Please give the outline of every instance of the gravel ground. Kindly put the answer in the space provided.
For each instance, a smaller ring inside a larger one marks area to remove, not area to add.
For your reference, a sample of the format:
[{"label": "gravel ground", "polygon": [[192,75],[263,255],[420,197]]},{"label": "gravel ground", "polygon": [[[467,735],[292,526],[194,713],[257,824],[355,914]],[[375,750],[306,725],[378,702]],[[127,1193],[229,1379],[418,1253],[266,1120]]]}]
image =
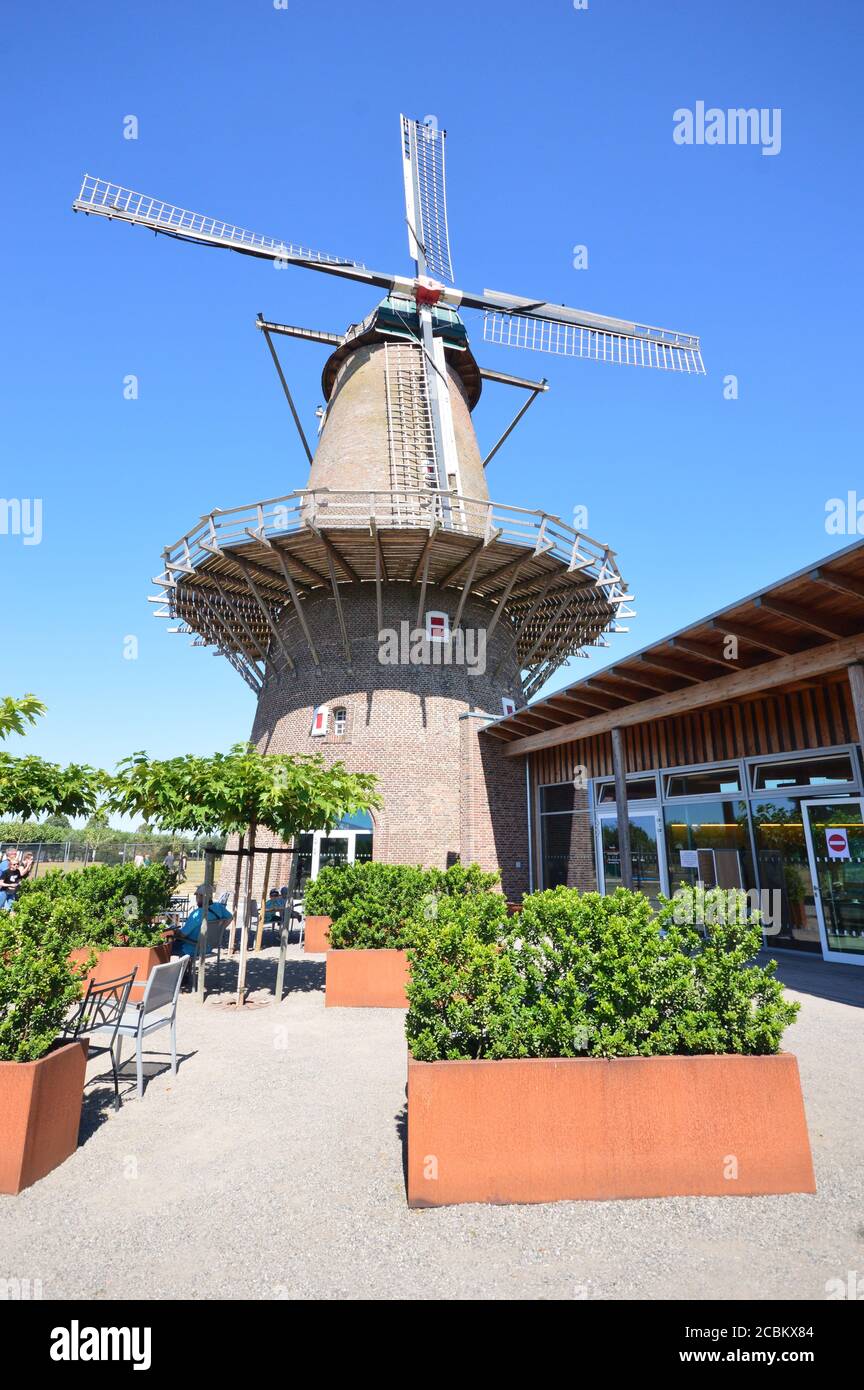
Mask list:
[{"label": "gravel ground", "polygon": [[263,1002],[276,972],[273,951],[249,962],[253,1006],[239,1013],[212,996],[203,1007],[184,996],[177,1025],[181,1064],[176,1078],[154,1057],[143,1102],[131,1097],[114,1113],[101,1057],[91,1062],[79,1150],[68,1162],[17,1198],[0,1197],[0,1278],[41,1279],[43,1297],[71,1299],[631,1298],[824,1299],[826,1280],[864,1271],[862,1120],[864,1113],[864,971],[791,960],[780,969],[804,1007],[786,1042],[799,1057],[817,1173],[818,1195],[764,1198],[672,1199],[509,1207],[470,1206],[410,1212],[405,1205],[402,1160],[405,1054],[402,1011],[323,1009],[323,958],[304,957],[293,947],[287,976],[291,992],[278,1010]]}]

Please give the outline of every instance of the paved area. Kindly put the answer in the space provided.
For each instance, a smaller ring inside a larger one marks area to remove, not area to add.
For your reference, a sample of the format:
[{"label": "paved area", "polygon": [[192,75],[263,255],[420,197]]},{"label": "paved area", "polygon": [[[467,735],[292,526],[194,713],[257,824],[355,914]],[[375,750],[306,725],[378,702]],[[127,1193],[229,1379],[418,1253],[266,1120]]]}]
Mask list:
[{"label": "paved area", "polygon": [[273,951],[250,963],[253,1006],[239,1013],[212,996],[204,1006],[185,996],[178,1028],[182,1063],[175,1079],[154,1059],[145,1097],[113,1112],[101,1058],[91,1064],[80,1147],[71,1160],[18,1198],[0,1197],[0,1278],[40,1280],[44,1298],[347,1299],[531,1298],[822,1299],[826,1280],[864,1272],[862,1117],[864,1113],[864,972],[788,959],[780,969],[805,1007],[786,1044],[799,1056],[817,1172],[818,1195],[771,1198],[683,1199],[511,1207],[466,1207],[410,1212],[405,1205],[402,1161],[405,1085],[404,1014],[386,1010],[324,1010],[322,960],[292,950],[288,978],[291,993],[278,1009],[266,1002],[276,971]]}]

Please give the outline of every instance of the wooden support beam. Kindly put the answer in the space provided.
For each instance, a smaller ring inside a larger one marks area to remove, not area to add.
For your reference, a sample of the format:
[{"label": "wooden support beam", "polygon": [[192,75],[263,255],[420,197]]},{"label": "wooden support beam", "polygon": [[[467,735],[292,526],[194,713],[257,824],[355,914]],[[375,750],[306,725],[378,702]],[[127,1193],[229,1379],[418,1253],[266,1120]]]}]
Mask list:
[{"label": "wooden support beam", "polygon": [[573,715],[579,718],[583,717],[587,714],[591,715],[596,711],[597,705],[591,706],[576,698],[564,694],[549,696],[543,701],[544,705],[553,705],[563,713]]},{"label": "wooden support beam", "polygon": [[420,587],[418,601],[417,616],[415,626],[416,630],[424,627],[423,618],[425,604],[431,552],[428,547],[424,547],[424,554]]},{"label": "wooden support beam", "polygon": [[411,583],[416,584],[429,556],[436,537],[440,531],[440,524],[436,522],[431,525],[427,536],[418,559],[412,576]]},{"label": "wooden support beam", "polygon": [[470,561],[482,551],[486,545],[486,539],[482,539],[464,555],[457,564],[443,576],[436,580],[437,587],[445,587],[452,582],[456,575],[460,573]]},{"label": "wooden support beam", "polygon": [[[266,668],[267,654],[252,631],[242,614],[237,607],[231,595],[224,587],[215,571],[209,571],[207,575],[230,609],[235,620],[242,629],[251,643],[256,649]],[[217,550],[218,555],[223,553]]]},{"label": "wooden support beam", "polygon": [[504,650],[492,678],[496,679],[502,667],[516,649],[523,634],[540,610],[548,592],[556,577],[553,571],[546,580],[531,606],[521,619],[512,635],[511,641]]},{"label": "wooden support beam", "polygon": [[795,654],[799,649],[795,641],[776,633],[763,633],[742,621],[731,618],[727,620],[713,619],[710,625],[726,636],[731,636],[748,644],[760,647],[779,656]]},{"label": "wooden support beam", "polygon": [[850,635],[847,625],[830,618],[818,615],[796,604],[770,597],[759,597],[754,600],[755,606],[788,619],[803,627],[808,628],[826,637],[834,639]]},{"label": "wooden support beam", "polygon": [[647,669],[641,669],[635,672],[626,667],[626,674],[619,675],[615,667],[598,673],[604,680],[612,679],[658,693],[668,693],[673,687],[667,678]]},{"label": "wooden support beam", "polygon": [[560,619],[566,609],[573,601],[576,596],[574,592],[565,592],[561,601],[556,606],[552,614],[544,625],[541,631],[522,661],[523,668],[527,668],[535,655],[541,648],[544,640]]},{"label": "wooden support beam", "polygon": [[464,609],[482,552],[485,547],[485,543],[475,549],[467,575],[463,584],[459,601],[452,625],[451,634],[458,630]]},{"label": "wooden support beam", "polygon": [[376,611],[379,640],[384,627],[383,610],[382,580],[386,578],[386,568],[381,546],[381,540],[373,517],[370,522],[375,545],[375,573]]},{"label": "wooden support beam", "polygon": [[859,743],[864,744],[864,666],[860,663],[852,663],[848,669],[848,674]]},{"label": "wooden support beam", "polygon": [[809,578],[841,593],[864,599],[864,581],[852,576],[820,568],[816,568],[809,573]]},{"label": "wooden support beam", "polygon": [[669,640],[672,646],[682,651],[693,655],[713,665],[718,665],[728,670],[745,669],[744,664],[736,659],[724,657],[721,652],[708,651],[700,644],[685,638],[673,638]]},{"label": "wooden support beam", "polygon": [[292,563],[312,581],[313,585],[327,588],[328,578],[323,574],[311,566],[297,554],[293,549],[280,547],[289,556]]},{"label": "wooden support beam", "polygon": [[555,731],[516,740],[507,751],[508,756],[515,756],[608,732],[614,727],[627,727],[690,712],[842,669],[864,660],[864,632],[835,642],[822,644],[799,653],[700,683],[696,688],[686,688],[582,721],[571,733]]},{"label": "wooden support beam", "polygon": [[242,558],[232,554],[230,558],[241,570],[252,594],[256,601],[285,660],[289,670],[296,673],[296,666],[292,656],[288,649],[280,630],[262,597],[251,575],[247,570],[246,564]]},{"label": "wooden support beam", "polygon": [[501,617],[506,610],[506,605],[517,580],[521,569],[530,557],[524,555],[516,562],[509,579],[498,599],[494,611],[486,629],[487,644],[491,637]]},{"label": "wooden support beam", "polygon": [[316,666],[320,665],[319,656],[304,614],[295,582],[288,569],[283,552],[279,546],[272,545],[283,574],[284,579],[299,622],[314,662]]},{"label": "wooden support beam", "polygon": [[621,728],[614,725],[611,730],[618,842],[620,859],[620,869],[622,884],[627,889],[633,888],[632,862],[626,780],[626,757]]},{"label": "wooden support beam", "polygon": [[328,558],[336,562],[353,583],[361,583],[361,577],[353,568],[326,534],[313,526],[309,526],[317,539],[321,541],[327,552]]},{"label": "wooden support beam", "polygon": [[651,652],[639,656],[638,660],[646,665],[656,668],[662,671],[667,671],[681,679],[694,683],[701,683],[702,677],[682,667],[678,661],[671,657],[661,655]]},{"label": "wooden support beam", "polygon": [[336,608],[337,616],[343,643],[343,648],[346,660],[349,665],[353,662],[349,635],[340,598],[338,580],[336,575],[334,561],[328,550],[327,561],[330,578],[331,588]]}]

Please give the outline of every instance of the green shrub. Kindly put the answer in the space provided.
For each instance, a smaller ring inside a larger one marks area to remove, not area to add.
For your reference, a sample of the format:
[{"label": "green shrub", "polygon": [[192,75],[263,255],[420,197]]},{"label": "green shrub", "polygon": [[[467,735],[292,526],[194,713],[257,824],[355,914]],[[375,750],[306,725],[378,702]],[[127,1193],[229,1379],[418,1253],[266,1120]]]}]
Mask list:
[{"label": "green shrub", "polygon": [[455,864],[445,871],[406,865],[392,865],[371,861],[335,869],[324,869],[307,891],[306,910],[310,912],[309,893],[326,873],[328,878],[321,892],[312,898],[316,911],[325,911],[334,919],[329,931],[331,947],[335,949],[387,948],[407,949],[436,917],[443,902],[490,895],[498,880],[498,874],[484,872],[479,866]]},{"label": "green shrub", "polygon": [[142,865],[122,864],[114,866],[92,866],[73,872],[52,871],[37,880],[25,880],[21,886],[15,911],[17,916],[33,899],[42,898],[52,903],[73,903],[80,907],[81,913],[70,917],[68,948],[91,946],[101,949],[122,945],[145,947],[157,944],[163,937],[163,925],[153,923],[153,919],[167,908],[177,876],[160,864]]},{"label": "green shrub", "polygon": [[0,1061],[24,1062],[37,1060],[48,1052],[57,1038],[67,1013],[80,997],[80,976],[68,963],[68,935],[70,912],[73,917],[78,910],[67,903],[33,899],[34,906],[25,911],[0,912]]},{"label": "green shrub", "polygon": [[357,863],[322,867],[316,878],[307,883],[304,892],[304,908],[306,915],[320,915],[335,918],[349,901],[357,882],[358,872],[364,865]]},{"label": "green shrub", "polygon": [[774,1053],[799,1006],[785,1002],[773,963],[763,968],[748,965],[762,944],[757,919],[728,913],[702,935],[694,926],[675,921],[674,903],[664,901],[656,914],[644,895],[620,889],[608,897],[561,887],[526,897],[521,914],[512,918],[470,898],[441,901],[437,917],[412,949],[406,1030],[412,1055],[418,1060],[724,1053]]}]

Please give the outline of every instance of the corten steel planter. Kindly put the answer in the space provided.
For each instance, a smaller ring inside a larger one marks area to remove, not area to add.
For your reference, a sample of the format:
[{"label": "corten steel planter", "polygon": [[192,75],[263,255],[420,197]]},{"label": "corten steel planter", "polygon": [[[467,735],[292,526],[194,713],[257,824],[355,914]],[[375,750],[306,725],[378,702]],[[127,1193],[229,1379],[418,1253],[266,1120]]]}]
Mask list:
[{"label": "corten steel planter", "polygon": [[526,1203],[676,1196],[729,1196],[815,1192],[815,1181],[796,1057],[790,1053],[767,1056],[720,1055],[601,1059],[592,1058],[416,1062],[408,1055],[408,1206],[420,1208],[463,1203]]},{"label": "corten steel planter", "polygon": [[306,916],[304,930],[304,951],[308,953],[325,953],[329,948],[329,928],[332,922],[332,917],[324,915]]},{"label": "corten steel planter", "polygon": [[[91,977],[96,981],[109,980],[129,974],[133,968],[138,969],[130,995],[131,1001],[140,1001],[150,972],[158,965],[166,963],[170,958],[170,945],[160,944],[154,947],[113,947],[106,950],[95,950],[98,962],[82,981],[82,989],[86,987],[87,982]],[[85,948],[72,951],[68,959],[73,963],[85,963],[91,952]]]},{"label": "corten steel planter", "polygon": [[67,1159],[77,1147],[88,1048],[87,1039],[82,1039],[60,1046],[34,1062],[0,1062],[0,1193],[15,1195],[40,1179]]},{"label": "corten steel planter", "polygon": [[356,1007],[407,1008],[408,1003],[405,991],[409,976],[408,951],[392,949],[340,949],[327,951],[325,991],[325,1006],[330,1007]]}]

